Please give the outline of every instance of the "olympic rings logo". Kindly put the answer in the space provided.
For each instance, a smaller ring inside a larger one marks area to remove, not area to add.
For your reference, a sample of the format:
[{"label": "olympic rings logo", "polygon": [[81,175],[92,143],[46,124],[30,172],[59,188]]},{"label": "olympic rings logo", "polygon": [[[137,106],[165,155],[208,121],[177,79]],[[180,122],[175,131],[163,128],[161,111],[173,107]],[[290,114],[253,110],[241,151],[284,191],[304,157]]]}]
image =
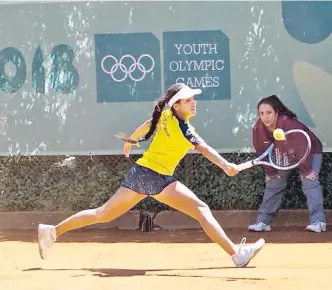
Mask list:
[{"label": "olympic rings logo", "polygon": [[[112,55],[107,55],[102,59],[101,64],[102,69],[105,73],[110,75],[112,79],[116,82],[120,82],[124,81],[128,76],[132,81],[139,82],[145,78],[146,74],[150,73],[153,69],[155,65],[155,62],[152,56],[148,54],[143,54],[136,60],[134,56],[128,54],[124,54],[119,60]],[[151,67],[145,67],[141,62],[144,58],[150,60],[151,63]],[[110,59],[114,62],[108,71],[105,67],[105,61]],[[131,63],[127,68],[123,63],[124,59],[129,59]],[[132,73],[135,71],[139,71],[139,77],[134,77]],[[115,73],[119,70],[123,73],[122,77],[117,76],[120,75]]]}]

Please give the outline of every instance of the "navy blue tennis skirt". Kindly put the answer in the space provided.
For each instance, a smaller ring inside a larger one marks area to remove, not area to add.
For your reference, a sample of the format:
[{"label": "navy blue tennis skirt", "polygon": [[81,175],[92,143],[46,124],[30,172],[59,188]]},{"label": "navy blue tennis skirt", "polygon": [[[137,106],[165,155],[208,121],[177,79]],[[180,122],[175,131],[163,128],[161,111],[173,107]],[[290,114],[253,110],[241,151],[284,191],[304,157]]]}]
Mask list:
[{"label": "navy blue tennis skirt", "polygon": [[160,193],[166,187],[177,180],[172,176],[160,174],[148,168],[136,164],[131,167],[127,173],[125,178],[121,185],[123,187],[125,187],[142,194],[151,195],[155,195]]}]

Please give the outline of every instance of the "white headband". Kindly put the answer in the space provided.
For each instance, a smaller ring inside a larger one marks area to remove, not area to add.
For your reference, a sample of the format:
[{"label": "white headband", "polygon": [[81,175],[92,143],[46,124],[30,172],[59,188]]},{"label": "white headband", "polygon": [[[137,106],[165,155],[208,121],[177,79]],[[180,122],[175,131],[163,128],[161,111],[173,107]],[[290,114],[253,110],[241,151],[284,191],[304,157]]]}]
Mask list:
[{"label": "white headband", "polygon": [[171,99],[168,103],[168,104],[171,108],[177,101],[184,99],[187,99],[192,97],[196,95],[198,95],[202,93],[202,90],[200,89],[191,89],[189,86],[185,85],[171,98]]}]

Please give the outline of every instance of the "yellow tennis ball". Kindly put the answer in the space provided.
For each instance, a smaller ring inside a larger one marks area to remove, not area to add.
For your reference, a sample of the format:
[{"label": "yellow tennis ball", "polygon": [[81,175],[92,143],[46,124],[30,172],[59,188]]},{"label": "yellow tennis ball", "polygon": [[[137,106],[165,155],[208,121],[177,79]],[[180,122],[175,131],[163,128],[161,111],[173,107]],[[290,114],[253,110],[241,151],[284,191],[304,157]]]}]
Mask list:
[{"label": "yellow tennis ball", "polygon": [[273,132],[273,136],[275,140],[279,141],[281,140],[285,140],[285,133],[282,129],[278,128],[279,129],[275,129]]}]

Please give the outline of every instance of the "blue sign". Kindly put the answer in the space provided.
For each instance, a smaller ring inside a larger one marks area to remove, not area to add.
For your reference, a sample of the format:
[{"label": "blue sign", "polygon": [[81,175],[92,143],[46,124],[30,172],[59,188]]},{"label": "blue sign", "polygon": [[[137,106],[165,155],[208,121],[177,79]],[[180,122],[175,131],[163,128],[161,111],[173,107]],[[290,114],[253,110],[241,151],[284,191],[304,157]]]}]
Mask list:
[{"label": "blue sign", "polygon": [[152,33],[128,33],[126,34],[95,34],[95,41],[96,76],[97,86],[97,102],[112,102],[151,101],[156,99],[161,93],[160,49],[159,41]]},{"label": "blue sign", "polygon": [[218,30],[213,31],[195,31],[163,32],[164,46],[164,56],[165,84],[166,88],[175,83],[185,83],[193,88],[202,88],[204,93],[197,98],[201,100],[226,100],[231,99],[230,68],[230,62],[229,39],[224,33]]}]

